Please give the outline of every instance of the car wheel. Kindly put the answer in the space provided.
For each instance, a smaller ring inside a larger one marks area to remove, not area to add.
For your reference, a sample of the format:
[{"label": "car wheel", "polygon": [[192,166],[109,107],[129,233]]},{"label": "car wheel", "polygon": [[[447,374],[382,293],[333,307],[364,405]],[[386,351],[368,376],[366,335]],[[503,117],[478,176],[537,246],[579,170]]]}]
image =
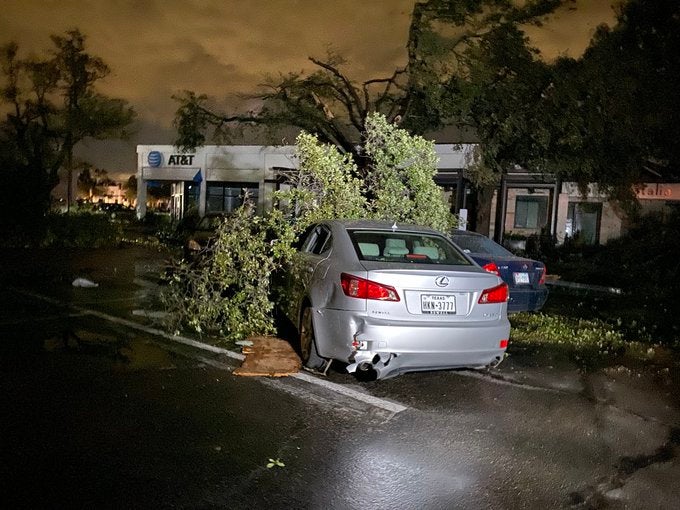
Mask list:
[{"label": "car wheel", "polygon": [[300,331],[300,347],[302,362],[305,367],[312,369],[318,369],[322,367],[324,360],[317,354],[316,344],[314,334],[312,316],[312,310],[309,306],[303,310]]}]

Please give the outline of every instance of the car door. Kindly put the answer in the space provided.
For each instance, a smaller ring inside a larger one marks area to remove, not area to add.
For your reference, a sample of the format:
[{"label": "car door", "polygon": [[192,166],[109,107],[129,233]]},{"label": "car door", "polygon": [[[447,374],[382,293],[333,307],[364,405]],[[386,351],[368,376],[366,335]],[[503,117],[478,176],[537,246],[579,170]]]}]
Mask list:
[{"label": "car door", "polygon": [[284,275],[285,285],[280,297],[281,307],[292,324],[299,326],[302,305],[306,299],[312,302],[318,301],[324,292],[319,289],[319,282],[323,283],[323,278],[328,271],[332,242],[330,229],[324,225],[312,225],[300,237],[300,242],[297,253]]},{"label": "car door", "polygon": [[332,234],[330,228],[326,225],[320,224],[314,226],[310,231],[300,250],[302,269],[303,286],[305,290],[304,294],[310,301],[313,307],[318,307],[327,300],[330,290],[330,283],[326,279],[330,263],[330,257],[332,250]]}]

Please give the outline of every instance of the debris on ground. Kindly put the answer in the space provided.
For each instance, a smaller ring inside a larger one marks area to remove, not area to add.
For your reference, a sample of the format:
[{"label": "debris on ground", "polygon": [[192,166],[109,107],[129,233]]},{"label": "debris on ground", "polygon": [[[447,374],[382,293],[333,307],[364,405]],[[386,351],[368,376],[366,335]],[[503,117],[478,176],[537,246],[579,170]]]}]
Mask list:
[{"label": "debris on ground", "polygon": [[88,279],[79,277],[73,280],[72,285],[74,287],[90,288],[94,288],[99,286],[99,284],[92,281]]},{"label": "debris on ground", "polygon": [[72,331],[68,330],[59,335],[57,335],[44,339],[43,346],[46,352],[53,352],[65,349],[79,349],[81,339],[78,334],[77,334]]},{"label": "debris on ground", "polygon": [[280,377],[291,375],[299,371],[302,364],[300,358],[288,342],[279,338],[266,336],[252,337],[247,340],[253,345],[243,345],[242,352],[246,355],[245,359],[240,367],[234,370],[234,375],[245,376],[257,376]]},{"label": "debris on ground", "polygon": [[132,311],[132,316],[139,316],[151,319],[164,319],[168,317],[169,313],[164,311],[148,310],[140,309],[136,309]]}]

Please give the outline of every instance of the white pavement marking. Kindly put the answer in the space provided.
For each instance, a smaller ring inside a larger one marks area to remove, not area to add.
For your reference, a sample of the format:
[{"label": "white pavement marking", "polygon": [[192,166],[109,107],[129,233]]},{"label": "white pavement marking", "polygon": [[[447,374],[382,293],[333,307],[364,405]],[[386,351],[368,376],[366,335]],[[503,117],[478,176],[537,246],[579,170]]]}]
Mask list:
[{"label": "white pavement marking", "polygon": [[528,383],[506,379],[502,376],[492,376],[470,371],[459,371],[456,375],[479,379],[496,384],[516,387],[527,390],[562,394],[571,394],[578,393],[581,391],[570,391],[567,389],[561,388],[545,387],[534,385]]},{"label": "white pavement marking", "polygon": [[[160,329],[148,327],[132,321],[93,310],[75,306],[73,308],[83,314],[91,315],[99,318],[153,335],[158,336],[186,345],[220,354],[241,361],[245,359],[244,355],[230,350],[210,345],[179,335],[172,335]],[[360,401],[395,414],[407,410],[407,406],[382,399],[308,374],[302,372],[289,376],[308,383],[322,387],[334,392]],[[14,288],[13,290],[28,296],[55,304],[64,305],[62,302],[42,295]]]},{"label": "white pavement marking", "polygon": [[139,330],[155,336],[160,336],[176,342],[220,354],[223,354],[231,358],[241,361],[246,358],[244,355],[222,348],[203,343],[180,335],[173,335],[159,329],[145,326],[132,321],[93,310],[79,308],[76,308],[87,314],[115,323],[123,325],[130,328]]},{"label": "white pavement marking", "polygon": [[[245,357],[241,354],[230,351],[226,349],[199,342],[189,338],[178,335],[173,335],[159,329],[145,326],[136,322],[125,319],[82,307],[74,306],[72,308],[83,314],[91,315],[115,323],[123,325],[130,328],[139,330],[155,336],[160,336],[176,342],[220,354],[242,361]],[[13,290],[28,296],[48,302],[52,304],[64,306],[64,303],[49,297],[15,288]]]},{"label": "white pavement marking", "polygon": [[367,394],[362,393],[347,387],[301,372],[289,376],[297,379],[326,388],[330,390],[369,404],[396,414],[409,408],[408,407],[397,403],[392,402]]}]

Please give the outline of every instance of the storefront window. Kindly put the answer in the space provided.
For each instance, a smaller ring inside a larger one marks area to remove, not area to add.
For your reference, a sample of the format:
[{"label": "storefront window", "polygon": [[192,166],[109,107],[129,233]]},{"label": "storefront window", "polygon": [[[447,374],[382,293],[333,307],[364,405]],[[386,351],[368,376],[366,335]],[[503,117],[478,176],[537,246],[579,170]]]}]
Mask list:
[{"label": "storefront window", "polygon": [[546,226],[547,222],[548,196],[531,195],[529,196],[517,196],[516,201],[514,225],[515,228],[532,229],[539,230]]},{"label": "storefront window", "polygon": [[209,183],[207,189],[207,211],[212,212],[231,212],[242,205],[247,194],[254,203],[258,202],[259,188],[258,183]]}]

